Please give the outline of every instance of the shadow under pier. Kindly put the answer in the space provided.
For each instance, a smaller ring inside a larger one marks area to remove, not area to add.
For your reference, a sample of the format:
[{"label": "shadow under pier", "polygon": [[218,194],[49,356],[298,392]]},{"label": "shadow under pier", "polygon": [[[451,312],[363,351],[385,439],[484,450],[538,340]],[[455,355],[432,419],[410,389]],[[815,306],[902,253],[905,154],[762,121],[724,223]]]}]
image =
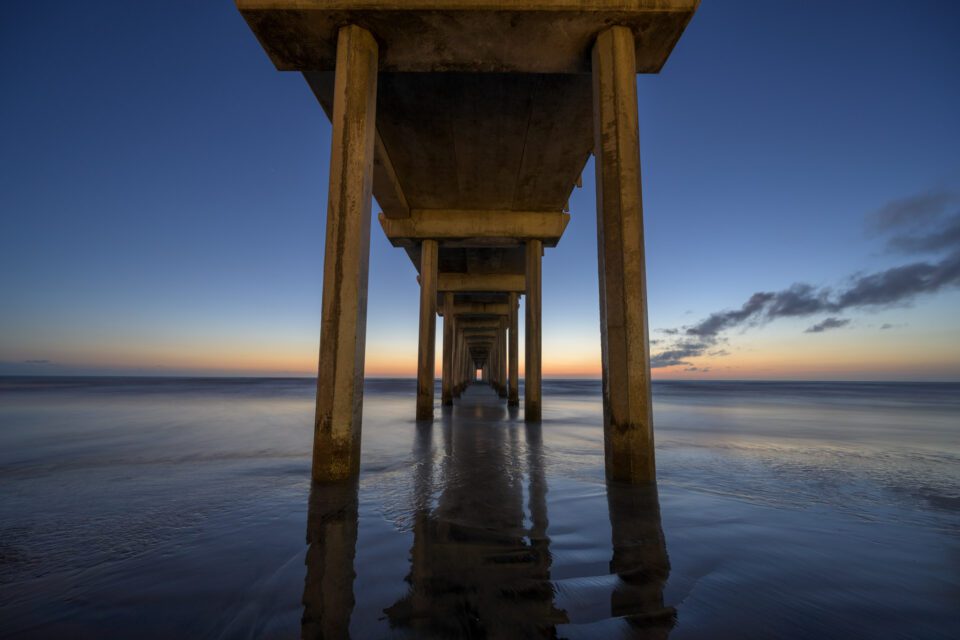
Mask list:
[{"label": "shadow under pier", "polygon": [[[407,507],[413,535],[405,593],[383,609],[371,609],[353,589],[357,571],[377,571],[376,567],[355,566],[358,529],[358,483],[314,484],[311,492],[302,636],[306,638],[347,638],[355,607],[358,615],[381,615],[394,633],[431,638],[556,638],[583,622],[584,611],[564,608],[554,578],[548,496],[551,459],[541,424],[505,419],[511,411],[490,385],[474,384],[450,407],[445,407],[438,421],[417,423],[411,432],[409,475],[410,497]],[[608,482],[605,495],[612,535],[607,547],[610,573],[617,576],[608,593],[609,615],[623,637],[666,638],[675,624],[675,609],[664,605],[663,590],[669,571],[656,488]]]}]

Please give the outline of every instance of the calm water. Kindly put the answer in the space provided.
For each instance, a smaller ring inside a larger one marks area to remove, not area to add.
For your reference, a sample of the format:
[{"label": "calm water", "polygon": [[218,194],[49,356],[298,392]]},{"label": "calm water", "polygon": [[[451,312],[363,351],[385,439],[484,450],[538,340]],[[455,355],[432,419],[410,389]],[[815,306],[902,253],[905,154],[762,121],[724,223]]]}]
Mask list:
[{"label": "calm water", "polygon": [[351,636],[355,638],[407,637],[722,638],[960,638],[960,385],[844,383],[658,383],[654,390],[659,484],[657,492],[604,484],[599,383],[546,381],[543,427],[528,427],[485,388],[473,387],[452,413],[438,410],[434,425],[414,423],[415,382],[368,380],[365,395],[362,473],[358,484],[311,489],[309,481],[313,383],[306,380],[115,379],[0,379],[0,636],[34,638],[237,638]]}]

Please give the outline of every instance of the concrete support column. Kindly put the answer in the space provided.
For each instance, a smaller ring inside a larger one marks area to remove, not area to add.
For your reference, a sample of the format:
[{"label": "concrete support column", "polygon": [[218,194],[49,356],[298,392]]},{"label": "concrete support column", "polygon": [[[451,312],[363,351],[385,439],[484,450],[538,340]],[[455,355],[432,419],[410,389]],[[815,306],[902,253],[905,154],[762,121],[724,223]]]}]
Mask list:
[{"label": "concrete support column", "polygon": [[378,47],[370,32],[349,24],[341,28],[338,34],[332,120],[332,137],[324,265],[321,329],[312,471],[313,479],[322,482],[341,480],[357,475],[359,470],[364,367],[373,159],[378,62]]},{"label": "concrete support column", "polygon": [[434,391],[437,288],[438,242],[432,239],[424,239],[421,244],[420,295],[420,307],[416,417],[419,421],[433,419]]},{"label": "concrete support column", "polygon": [[541,276],[542,240],[527,240],[526,245],[526,279],[525,372],[525,421],[539,421],[541,417]]},{"label": "concrete support column", "polygon": [[634,37],[629,28],[615,26],[599,34],[592,53],[598,249],[606,473],[611,480],[639,483],[655,482],[655,470],[652,423],[639,148],[638,117]]},{"label": "concrete support column", "polygon": [[457,384],[455,388],[455,396],[460,397],[465,386],[466,382],[465,367],[465,363],[468,355],[460,327],[456,326],[457,338],[458,355],[457,364]]},{"label": "concrete support column", "polygon": [[443,350],[442,359],[442,406],[453,405],[453,361],[454,339],[453,293],[445,291],[444,299],[443,341],[442,346]]},{"label": "concrete support column", "polygon": [[507,334],[506,319],[501,317],[499,323],[498,337],[497,341],[498,347],[497,360],[498,364],[499,394],[502,398],[507,397]]},{"label": "concrete support column", "polygon": [[517,293],[509,293],[509,373],[508,406],[519,406],[518,364],[518,304],[519,302]]}]

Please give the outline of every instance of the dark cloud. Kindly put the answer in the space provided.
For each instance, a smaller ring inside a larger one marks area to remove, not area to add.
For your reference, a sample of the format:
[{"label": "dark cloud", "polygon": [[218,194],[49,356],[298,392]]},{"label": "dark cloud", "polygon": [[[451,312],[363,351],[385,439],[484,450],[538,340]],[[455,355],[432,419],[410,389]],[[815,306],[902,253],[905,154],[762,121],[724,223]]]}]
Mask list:
[{"label": "dark cloud", "polygon": [[888,242],[889,249],[906,253],[925,253],[936,252],[960,245],[960,212],[945,221],[940,228],[931,233],[905,233],[892,237]]},{"label": "dark cloud", "polygon": [[813,325],[804,331],[807,333],[821,333],[828,330],[842,327],[849,324],[850,320],[841,318],[829,317],[820,322]]},{"label": "dark cloud", "polygon": [[876,306],[888,306],[910,302],[915,297],[921,294],[927,294],[960,284],[960,248],[956,250],[944,259],[934,262],[917,262],[866,275],[856,276],[848,288],[839,293],[829,308],[836,311],[857,307]]},{"label": "dark cloud", "polygon": [[728,328],[745,322],[763,311],[767,303],[772,299],[775,294],[762,292],[755,294],[738,310],[720,312],[712,314],[707,318],[694,326],[687,328],[686,334],[693,336],[715,336],[720,332]]},{"label": "dark cloud", "polygon": [[662,329],[658,329],[659,332],[669,335],[675,335],[679,333],[679,329],[673,328],[666,328]]},{"label": "dark cloud", "polygon": [[31,359],[29,360],[25,360],[24,359],[23,364],[51,364],[51,361],[46,359]]},{"label": "dark cloud", "polygon": [[888,330],[894,328],[894,325],[889,323],[885,323],[879,327],[882,330]]},{"label": "dark cloud", "polygon": [[950,206],[960,201],[958,194],[944,190],[935,190],[905,198],[896,200],[890,202],[868,216],[867,223],[870,230],[876,233],[886,233],[896,229],[923,226],[944,214]]},{"label": "dark cloud", "polygon": [[[684,327],[683,336],[665,350],[651,358],[651,366],[655,368],[690,364],[687,359],[707,354],[725,331],[761,325],[785,317],[807,317],[819,314],[833,314],[829,318],[806,329],[811,334],[846,325],[850,321],[833,316],[851,310],[908,305],[917,297],[960,286],[960,213],[946,215],[952,205],[960,201],[957,195],[949,192],[931,192],[889,203],[869,218],[874,229],[890,234],[888,245],[902,252],[917,253],[941,253],[940,259],[925,259],[868,274],[855,274],[836,290],[800,282],[780,291],[756,292],[738,308],[713,313],[694,325]],[[676,330],[660,330],[667,335],[676,335]]]},{"label": "dark cloud", "polygon": [[663,368],[678,365],[689,365],[686,359],[702,355],[714,345],[713,341],[685,341],[674,345],[673,348],[659,353],[651,357],[651,368]]}]

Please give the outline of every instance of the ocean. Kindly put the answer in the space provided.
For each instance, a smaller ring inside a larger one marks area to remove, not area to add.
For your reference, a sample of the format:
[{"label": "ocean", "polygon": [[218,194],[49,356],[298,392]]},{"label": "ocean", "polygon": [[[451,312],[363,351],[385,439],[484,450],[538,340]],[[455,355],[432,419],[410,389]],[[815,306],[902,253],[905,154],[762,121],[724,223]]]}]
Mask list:
[{"label": "ocean", "polygon": [[655,489],[608,484],[604,481],[601,395],[598,381],[546,380],[543,389],[543,422],[529,426],[487,387],[472,385],[452,410],[437,408],[433,423],[415,422],[415,380],[369,379],[365,388],[361,475],[356,483],[310,487],[314,381],[306,379],[107,378],[7,378],[0,378],[0,638],[170,638],[409,637],[716,638],[956,638],[960,636],[960,385],[943,383],[763,382],[655,382],[654,404],[658,484]]}]

